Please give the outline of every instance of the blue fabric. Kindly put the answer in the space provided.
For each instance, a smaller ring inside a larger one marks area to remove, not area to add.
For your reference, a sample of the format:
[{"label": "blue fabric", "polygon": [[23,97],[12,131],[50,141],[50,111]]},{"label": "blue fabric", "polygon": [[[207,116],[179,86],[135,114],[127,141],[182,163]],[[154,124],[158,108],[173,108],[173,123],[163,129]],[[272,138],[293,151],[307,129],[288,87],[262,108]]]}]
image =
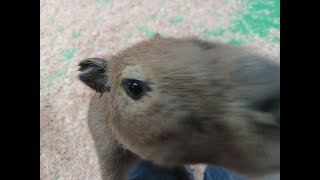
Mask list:
[{"label": "blue fabric", "polygon": [[204,180],[246,180],[245,178],[235,175],[235,174],[228,171],[224,169],[217,167],[212,166],[208,166],[205,171],[204,174]]},{"label": "blue fabric", "polygon": [[[177,175],[173,169],[162,167],[155,165],[149,162],[143,161],[137,161],[129,171],[129,180],[178,180],[178,179]],[[191,169],[187,166],[185,167],[190,176],[190,180],[194,180]]]},{"label": "blue fabric", "polygon": [[[146,161],[137,161],[129,171],[129,180],[178,180],[177,176],[174,170],[163,167],[158,166]],[[234,174],[224,169],[212,166],[208,166],[204,173],[204,180],[245,180],[245,179]],[[192,174],[192,171],[190,167],[186,166],[185,165],[186,172],[190,173],[189,174],[190,180],[195,180]]]}]

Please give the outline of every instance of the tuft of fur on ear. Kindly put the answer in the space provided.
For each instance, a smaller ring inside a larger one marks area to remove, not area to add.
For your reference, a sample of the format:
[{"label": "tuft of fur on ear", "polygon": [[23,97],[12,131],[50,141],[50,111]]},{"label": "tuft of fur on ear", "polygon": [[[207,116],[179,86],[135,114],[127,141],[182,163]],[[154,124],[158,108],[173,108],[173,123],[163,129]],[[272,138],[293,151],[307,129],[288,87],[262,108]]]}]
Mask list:
[{"label": "tuft of fur on ear", "polygon": [[160,34],[161,33],[156,33],[153,38],[153,39],[157,39],[162,38]]},{"label": "tuft of fur on ear", "polygon": [[107,66],[107,62],[105,59],[99,58],[89,58],[80,62],[79,67],[80,65],[79,71],[81,71],[79,75],[79,79],[88,86],[100,93],[102,93],[106,91],[110,91],[110,86],[108,82],[108,78],[106,74]]}]

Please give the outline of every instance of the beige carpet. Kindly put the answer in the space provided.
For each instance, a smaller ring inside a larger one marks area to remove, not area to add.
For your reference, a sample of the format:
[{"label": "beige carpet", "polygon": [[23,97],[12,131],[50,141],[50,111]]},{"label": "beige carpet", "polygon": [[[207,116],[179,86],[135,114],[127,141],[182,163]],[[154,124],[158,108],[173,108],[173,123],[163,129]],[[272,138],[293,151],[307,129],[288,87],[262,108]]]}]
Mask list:
[{"label": "beige carpet", "polygon": [[40,92],[41,115],[40,134],[41,138],[40,142],[41,158],[40,178],[44,180],[79,180],[86,179],[91,180],[100,179],[99,169],[93,143],[87,127],[86,120],[89,98],[94,92],[77,80],[77,65],[83,58],[99,56],[106,54],[113,54],[134,43],[152,37],[157,31],[164,36],[171,36],[178,37],[195,35],[204,39],[224,41],[236,45],[246,46],[275,59],[279,61],[280,49],[280,35],[279,0],[214,0],[208,1],[198,0],[183,1],[179,0],[66,0],[41,0],[40,5],[41,18],[40,61],[41,65]]}]

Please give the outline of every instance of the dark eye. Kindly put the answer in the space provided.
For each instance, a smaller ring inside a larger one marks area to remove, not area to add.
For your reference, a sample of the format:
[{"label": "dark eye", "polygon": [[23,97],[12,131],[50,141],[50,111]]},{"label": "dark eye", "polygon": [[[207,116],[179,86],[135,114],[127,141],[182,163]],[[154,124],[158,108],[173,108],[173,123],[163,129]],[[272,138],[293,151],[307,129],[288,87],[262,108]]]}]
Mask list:
[{"label": "dark eye", "polygon": [[135,100],[136,100],[140,99],[144,94],[145,96],[145,92],[150,91],[150,88],[143,82],[139,80],[131,79],[123,79],[122,82],[122,84],[126,93],[132,98]]}]

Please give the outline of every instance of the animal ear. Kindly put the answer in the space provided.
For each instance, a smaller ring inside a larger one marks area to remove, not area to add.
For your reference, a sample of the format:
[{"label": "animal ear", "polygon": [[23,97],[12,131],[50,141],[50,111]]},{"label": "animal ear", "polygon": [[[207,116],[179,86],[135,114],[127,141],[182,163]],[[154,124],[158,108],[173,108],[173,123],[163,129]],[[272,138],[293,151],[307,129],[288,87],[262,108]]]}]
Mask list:
[{"label": "animal ear", "polygon": [[107,69],[107,62],[105,59],[99,58],[89,58],[80,62],[79,67],[80,65],[79,72],[80,70],[79,78],[82,82],[96,91],[100,93],[102,93],[106,91],[110,91],[110,86],[108,82],[108,78],[106,73]]},{"label": "animal ear", "polygon": [[153,38],[156,39],[162,38],[161,37],[160,33],[156,33]]}]

